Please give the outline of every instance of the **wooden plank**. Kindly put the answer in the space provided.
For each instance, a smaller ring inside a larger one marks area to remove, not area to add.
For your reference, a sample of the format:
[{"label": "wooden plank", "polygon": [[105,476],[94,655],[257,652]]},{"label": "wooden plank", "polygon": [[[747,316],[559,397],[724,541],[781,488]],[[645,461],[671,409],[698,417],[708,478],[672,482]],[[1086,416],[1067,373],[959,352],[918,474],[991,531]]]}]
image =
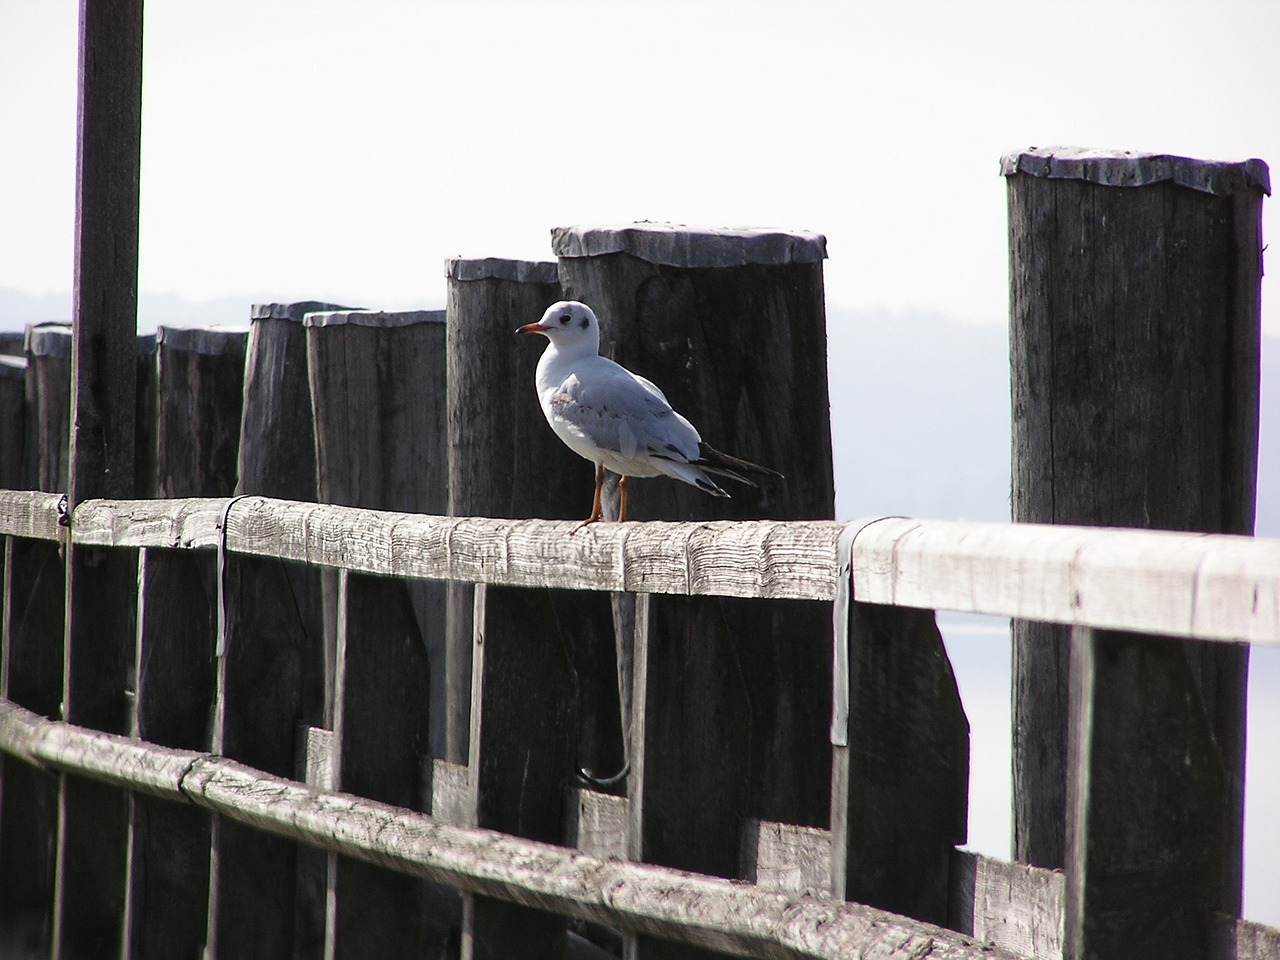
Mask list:
[{"label": "wooden plank", "polygon": [[[550,843],[563,841],[564,787],[574,774],[575,678],[546,591],[478,586],[475,593],[472,697],[469,768],[470,825]],[[482,896],[463,898],[462,957],[466,960],[559,956],[564,950],[566,930],[564,918]]]},{"label": "wooden plank", "polygon": [[[1229,642],[1280,643],[1280,540],[1035,524],[1004,524],[884,518],[863,526],[854,545],[854,590],[865,602],[954,610]],[[545,584],[570,589],[627,590],[642,586],[655,592],[833,600],[838,574],[835,545],[847,524],[826,521],[599,525],[572,535],[573,523],[433,517],[248,497],[233,507],[227,543],[231,552],[328,565],[384,575],[468,580],[524,586]],[[77,543],[148,547],[212,547],[218,544],[217,522],[226,501],[103,501],[81,504],[72,537]],[[0,490],[0,532],[56,539],[56,497]]]},{"label": "wooden plank", "polygon": [[969,766],[969,729],[950,664],[932,612],[853,603],[849,604],[848,684],[850,708],[846,746],[834,746],[831,810],[833,895],[935,923],[946,923],[950,864],[953,847],[966,839]]},{"label": "wooden plank", "polygon": [[1232,892],[1223,888],[1223,867],[1230,854],[1225,812],[1230,802],[1227,773],[1191,667],[1179,646],[1145,636],[1076,629],[1071,648],[1067,849],[1064,932],[1065,954],[1071,960],[1088,957],[1202,958],[1209,952],[1211,914],[1235,911]]},{"label": "wooden plank", "polygon": [[959,934],[861,905],[764,892],[745,884],[626,861],[603,860],[557,846],[439,822],[430,817],[351,795],[319,792],[291,780],[265,774],[223,757],[164,748],[43,719],[6,701],[0,703],[0,748],[50,765],[61,765],[109,783],[185,798],[228,819],[283,837],[479,893],[548,910],[751,957],[843,958],[893,947],[896,956],[925,956],[947,960],[1007,960],[1014,955]]},{"label": "wooden plank", "polygon": [[826,898],[831,896],[831,830],[746,818],[742,823],[740,861],[740,877],[766,890]]},{"label": "wooden plank", "polygon": [[[339,573],[338,653],[331,766],[335,789],[413,809],[419,802],[421,759],[429,747],[429,666],[414,612],[403,589],[394,581],[343,572]],[[385,957],[400,953],[423,954],[430,932],[422,908],[424,893],[420,880],[333,854],[329,862],[325,957],[336,958]]]},{"label": "wooden plank", "polygon": [[947,926],[1018,955],[1046,960],[1061,960],[1063,953],[1064,879],[1063,872],[1017,863],[1008,863],[965,851],[956,851],[952,858],[951,901]]},{"label": "wooden plank", "polygon": [[577,787],[569,790],[565,813],[565,844],[599,858],[627,858],[628,799],[616,796],[589,789]]},{"label": "wooden plank", "polygon": [[39,493],[32,491],[16,491],[0,490],[0,534],[24,538],[57,541],[65,535],[65,529],[59,525],[61,497],[55,493]]}]

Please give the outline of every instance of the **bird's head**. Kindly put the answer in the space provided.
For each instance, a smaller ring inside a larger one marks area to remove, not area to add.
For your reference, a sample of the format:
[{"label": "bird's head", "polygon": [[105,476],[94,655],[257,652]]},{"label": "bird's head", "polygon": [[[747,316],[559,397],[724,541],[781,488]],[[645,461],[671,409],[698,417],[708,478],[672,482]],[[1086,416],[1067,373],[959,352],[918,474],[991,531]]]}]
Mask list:
[{"label": "bird's head", "polygon": [[596,316],[589,306],[578,301],[560,301],[547,308],[539,322],[527,324],[518,328],[516,333],[537,334],[545,335],[558,350],[577,347],[585,351],[598,352],[599,344],[599,324]]}]

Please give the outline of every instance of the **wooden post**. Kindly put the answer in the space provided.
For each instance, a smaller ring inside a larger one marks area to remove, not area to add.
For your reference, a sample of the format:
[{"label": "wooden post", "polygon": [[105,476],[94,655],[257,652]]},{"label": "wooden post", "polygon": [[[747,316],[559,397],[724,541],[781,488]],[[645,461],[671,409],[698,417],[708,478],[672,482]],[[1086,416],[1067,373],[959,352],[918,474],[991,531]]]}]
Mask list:
[{"label": "wooden post", "polygon": [[[80,11],[76,234],[69,463],[67,483],[69,513],[80,501],[100,497],[128,497],[134,494],[134,436],[136,416],[136,310],[142,49],[142,0],[82,0]],[[134,551],[68,546],[62,716],[70,722],[116,733],[127,732],[126,678],[133,651],[137,559]],[[61,778],[53,948],[54,958],[115,956],[121,945],[128,816],[125,792],[65,776]]]},{"label": "wooden post", "polygon": [[[657,384],[712,446],[786,473],[786,478],[753,488],[729,483],[734,500],[714,499],[693,487],[663,478],[632,483],[629,517],[677,520],[724,518],[829,518],[834,515],[822,275],[825,241],[820,235],[740,231],[701,231],[642,224],[620,228],[560,227],[551,237],[566,297],[587,302],[602,321],[602,352]],[[831,672],[829,608],[822,604],[653,597],[648,600],[647,643],[651,649],[645,683],[636,676],[634,714],[645,716],[643,727],[632,719],[631,792],[635,847],[645,861],[724,875],[736,872],[739,816],[826,827],[830,793],[829,696]],[[621,667],[631,670],[627,640],[646,631],[644,623],[632,628],[629,601],[616,602]],[[726,739],[680,736],[711,713]],[[681,669],[696,667],[701,680],[691,690]],[[616,491],[609,487],[608,509],[616,516]],[[661,810],[681,809],[682,816],[668,819]]]},{"label": "wooden post", "polygon": [[950,867],[955,846],[964,842],[967,834],[969,759],[969,729],[954,677],[933,612],[853,602],[849,606],[849,694],[848,745],[834,747],[832,798],[832,895],[941,925],[948,919]]},{"label": "wooden post", "polygon": [[[515,327],[538,319],[547,306],[561,297],[555,264],[492,259],[470,260],[453,259],[445,264],[448,278],[449,487],[450,514],[512,518],[581,519],[592,494],[592,476],[548,428],[535,398],[534,373],[541,350],[517,341]],[[612,620],[607,596],[575,591],[554,591],[551,598],[560,635],[570,653],[577,681],[579,766],[607,776],[621,770],[624,762]],[[470,584],[452,583],[448,615],[450,724],[449,760],[462,763],[467,759],[470,704],[473,591]],[[499,601],[503,592],[489,592],[487,602]]]},{"label": "wooden post", "polygon": [[[495,587],[477,584],[475,597],[472,706],[467,805],[469,824],[550,843],[562,843],[564,799],[573,777],[573,733],[576,719],[573,672],[545,590]],[[463,900],[462,960],[517,960],[560,956],[565,947],[565,919],[536,910],[471,894]]]},{"label": "wooden post", "polygon": [[[311,406],[305,329],[302,322],[306,313],[318,310],[346,309],[340,305],[317,301],[253,304],[245,364],[243,405],[235,492],[309,502],[317,500],[315,436]],[[273,560],[236,558],[232,563],[249,563],[254,571],[257,601],[278,608],[268,616],[295,622],[290,632],[302,642],[298,719],[305,727],[326,724],[332,663],[326,661],[321,591],[321,571],[316,567]],[[327,854],[304,847],[298,847],[296,939],[300,950],[319,950],[323,941]]]},{"label": "wooden post", "polygon": [[25,387],[27,362],[25,357],[2,354],[0,358],[0,489],[23,489],[25,480],[23,475],[26,422]]},{"label": "wooden post", "polygon": [[[398,581],[343,572],[338,573],[338,650],[331,766],[335,789],[404,807],[419,808],[422,761],[429,748],[429,669],[413,609]],[[401,955],[422,956],[429,941],[422,880],[331,854],[329,861],[325,957],[334,958],[378,958]]]},{"label": "wooden post", "polygon": [[[3,606],[0,610],[0,696],[49,718],[58,717],[62,692],[62,648],[65,608],[65,568],[58,543],[5,537]],[[53,912],[59,776],[8,757],[3,760],[3,785],[0,791],[0,888],[6,892],[0,899],[0,929],[21,932],[22,944],[34,954],[47,955],[50,951]]]},{"label": "wooden post", "polygon": [[[216,558],[207,552],[143,549],[138,572],[140,593],[132,734],[150,742],[185,749],[208,750],[216,680],[214,651],[216,643]],[[153,488],[158,498],[230,496],[234,486],[243,391],[246,330],[159,327],[156,337],[157,389]],[[210,818],[206,812],[135,794],[132,799],[125,957],[195,956],[204,948],[208,906]]]},{"label": "wooden post", "polygon": [[[1018,521],[1094,524],[1247,534],[1253,530],[1258,425],[1260,229],[1261,197],[1269,188],[1265,163],[1220,164],[1163,155],[1034,149],[1005,157],[1010,225],[1013,434],[1013,517]],[[1106,889],[1112,910],[1142,917],[1141,888],[1163,873],[1164,839],[1155,832],[1130,836],[1132,889],[1122,895],[1107,879],[1109,867],[1087,835],[1114,836],[1123,809],[1085,801],[1088,793],[1142,797],[1173,796],[1186,771],[1163,768],[1168,790],[1138,779],[1147,762],[1136,759],[1111,767],[1086,749],[1068,766],[1068,640],[1065,628],[1014,622],[1014,793],[1015,857],[1037,865],[1086,870],[1076,881]],[[1181,709],[1204,712],[1216,746],[1215,775],[1224,779],[1221,873],[1214,897],[1184,886],[1183,912],[1199,917],[1210,907],[1238,913],[1240,903],[1244,712],[1248,648],[1183,644],[1197,692]],[[1157,699],[1162,671],[1175,670],[1153,645],[1140,653],[1149,686],[1130,693]],[[1081,938],[1086,918],[1068,917],[1068,941],[1096,956],[1116,955],[1118,940]],[[1102,692],[1121,679],[1118,660],[1096,656],[1086,660],[1095,676],[1082,688]],[[1115,702],[1094,698],[1091,729],[1110,727]],[[1161,712],[1153,701],[1130,712],[1133,723],[1149,723]],[[1129,732],[1156,751],[1162,736],[1152,727],[1149,741]],[[1189,957],[1204,945],[1193,937],[1182,941]],[[1072,901],[1083,910],[1098,900],[1086,893]],[[1088,864],[1072,858],[1089,850]]]},{"label": "wooden post", "polygon": [[[317,493],[319,501],[368,508],[445,515],[447,506],[445,311],[334,311],[310,313],[305,317],[312,405],[316,433]],[[431,663],[432,754],[443,757],[445,719],[444,702],[446,590],[444,584],[417,581],[406,584]],[[336,578],[324,579],[326,652],[332,650],[336,629]]]},{"label": "wooden post", "polygon": [[26,398],[27,419],[26,423],[23,488],[52,492],[66,492],[66,483],[70,434],[71,359],[71,325],[51,323],[27,326],[24,349],[27,357]]}]

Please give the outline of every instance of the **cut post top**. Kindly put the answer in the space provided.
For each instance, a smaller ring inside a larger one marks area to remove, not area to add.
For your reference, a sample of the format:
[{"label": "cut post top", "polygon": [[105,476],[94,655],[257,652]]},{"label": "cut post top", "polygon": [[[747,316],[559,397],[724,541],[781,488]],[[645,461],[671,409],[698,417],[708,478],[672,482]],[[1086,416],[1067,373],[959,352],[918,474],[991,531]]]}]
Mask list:
[{"label": "cut post top", "polygon": [[70,323],[54,322],[30,324],[25,328],[24,353],[34,357],[49,357],[69,358],[71,354],[72,330]]},{"label": "cut post top", "polygon": [[327,302],[311,300],[285,303],[276,302],[255,304],[251,305],[250,316],[251,321],[269,319],[275,319],[301,322],[307,313],[326,311],[355,310],[360,308]]},{"label": "cut post top", "polygon": [[638,222],[622,225],[556,227],[552,231],[552,250],[558,258],[576,258],[618,253],[625,253],[654,264],[686,268],[708,268],[761,265],[813,264],[827,258],[825,235],[804,231],[793,232],[758,228],[723,228],[705,229],[666,223]]},{"label": "cut post top", "polygon": [[233,350],[243,350],[250,331],[249,324],[220,324],[215,326],[192,327],[158,326],[155,335],[157,344],[173,350],[204,355],[221,355]]},{"label": "cut post top", "polygon": [[558,271],[556,261],[531,261],[495,258],[464,258],[445,258],[444,265],[446,278],[462,282],[495,279],[522,283],[553,284],[558,282]]},{"label": "cut post top", "polygon": [[438,323],[442,324],[446,322],[446,310],[381,311],[373,310],[338,310],[310,312],[303,317],[303,327],[323,327],[347,325],[387,328],[409,326],[426,323]]},{"label": "cut post top", "polygon": [[1165,154],[1060,146],[1056,147],[1033,147],[1004,155],[1001,160],[1001,174],[1006,177],[1022,175],[1048,179],[1076,179],[1107,186],[1128,187],[1144,186],[1170,180],[1180,186],[1219,196],[1229,196],[1245,190],[1258,189],[1270,196],[1269,168],[1265,162],[1257,158],[1240,161],[1210,161]]}]

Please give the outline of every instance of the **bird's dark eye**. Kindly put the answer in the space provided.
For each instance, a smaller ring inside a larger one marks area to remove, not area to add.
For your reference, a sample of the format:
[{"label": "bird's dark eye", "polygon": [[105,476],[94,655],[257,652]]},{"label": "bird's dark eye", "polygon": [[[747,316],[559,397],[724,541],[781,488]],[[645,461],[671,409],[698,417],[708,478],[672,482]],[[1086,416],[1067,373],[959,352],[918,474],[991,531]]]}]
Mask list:
[{"label": "bird's dark eye", "polygon": [[568,324],[571,319],[571,315],[567,313],[560,316],[558,321],[563,325]]}]

